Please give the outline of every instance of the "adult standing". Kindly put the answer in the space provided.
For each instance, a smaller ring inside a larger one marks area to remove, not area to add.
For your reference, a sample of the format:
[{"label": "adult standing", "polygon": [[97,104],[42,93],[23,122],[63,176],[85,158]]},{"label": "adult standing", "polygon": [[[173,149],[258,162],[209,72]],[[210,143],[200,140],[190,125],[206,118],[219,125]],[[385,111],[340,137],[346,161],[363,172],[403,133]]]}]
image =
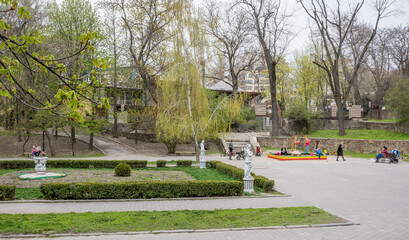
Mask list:
[{"label": "adult standing", "polygon": [[233,145],[232,140],[230,140],[229,147],[229,160],[232,160],[231,157],[233,153]]},{"label": "adult standing", "polygon": [[309,145],[310,141],[307,136],[305,143],[306,154],[307,152],[308,154]]},{"label": "adult standing", "polygon": [[343,161],[347,161],[344,159],[343,152],[343,145],[342,141],[339,145],[338,149],[337,150],[337,157],[336,161],[338,161],[339,156],[342,156]]}]

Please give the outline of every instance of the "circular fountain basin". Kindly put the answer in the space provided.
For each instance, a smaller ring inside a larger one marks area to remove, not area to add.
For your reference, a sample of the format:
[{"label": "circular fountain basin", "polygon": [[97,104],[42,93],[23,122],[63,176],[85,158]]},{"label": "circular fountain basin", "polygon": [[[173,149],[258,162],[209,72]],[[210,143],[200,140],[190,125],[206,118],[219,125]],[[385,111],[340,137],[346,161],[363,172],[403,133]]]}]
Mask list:
[{"label": "circular fountain basin", "polygon": [[34,180],[38,179],[55,178],[61,178],[66,176],[68,174],[64,173],[59,173],[47,172],[45,173],[29,173],[19,174],[18,177],[21,180]]}]

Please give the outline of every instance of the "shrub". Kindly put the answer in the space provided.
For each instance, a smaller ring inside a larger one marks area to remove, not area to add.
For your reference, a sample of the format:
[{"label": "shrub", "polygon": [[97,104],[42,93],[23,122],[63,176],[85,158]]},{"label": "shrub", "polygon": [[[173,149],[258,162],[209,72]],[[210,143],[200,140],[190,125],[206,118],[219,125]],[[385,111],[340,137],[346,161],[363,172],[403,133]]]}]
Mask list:
[{"label": "shrub", "polygon": [[[117,160],[47,160],[47,168],[115,168],[119,163],[123,162],[128,164],[132,168],[146,168],[147,164],[147,160],[127,160],[123,161]],[[0,161],[0,168],[5,169],[14,169],[35,168],[34,160],[8,160],[6,161]]]},{"label": "shrub", "polygon": [[275,180],[268,180],[264,182],[263,187],[264,191],[269,192],[273,191],[275,182],[273,181]]},{"label": "shrub", "polygon": [[40,185],[41,191],[45,199],[53,200],[60,199],[126,199],[167,198],[190,197],[232,196],[242,195],[243,189],[243,183],[238,181],[133,181],[135,182],[112,183],[49,183]]},{"label": "shrub", "polygon": [[119,163],[115,168],[115,175],[118,176],[130,176],[131,172],[131,167],[127,164],[123,163]]},{"label": "shrub", "polygon": [[14,200],[15,198],[15,196],[16,186],[4,185],[0,185],[0,199],[1,201],[10,200]]},{"label": "shrub", "polygon": [[192,161],[190,160],[177,160],[176,162],[178,167],[182,167],[180,166],[186,167],[190,167],[192,165]]},{"label": "shrub", "polygon": [[[223,163],[219,161],[210,161],[208,165],[210,167],[216,169],[221,172],[227,175],[231,176],[237,180],[242,181],[243,181],[244,175],[244,170],[228,164]],[[260,188],[262,188],[267,192],[271,192],[274,188],[274,180],[270,180],[263,176],[261,176],[255,175],[252,171],[251,174],[254,178],[254,185]]]},{"label": "shrub", "polygon": [[158,167],[166,167],[166,165],[167,161],[165,160],[157,160],[156,165]]}]

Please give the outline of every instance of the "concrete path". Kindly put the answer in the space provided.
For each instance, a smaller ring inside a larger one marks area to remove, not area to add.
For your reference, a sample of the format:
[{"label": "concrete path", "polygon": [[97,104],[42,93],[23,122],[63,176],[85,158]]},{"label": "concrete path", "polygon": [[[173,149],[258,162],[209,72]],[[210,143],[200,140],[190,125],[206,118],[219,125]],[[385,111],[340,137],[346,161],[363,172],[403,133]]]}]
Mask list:
[{"label": "concrete path", "polygon": [[77,212],[75,213],[90,212],[127,211],[158,211],[169,210],[173,211],[178,210],[203,210],[226,209],[249,208],[292,207],[309,205],[308,203],[299,201],[290,197],[276,197],[254,198],[242,197],[244,198],[229,198],[194,200],[152,200],[130,201],[98,201],[86,202],[65,201],[50,203],[38,203],[34,202],[26,203],[5,203],[0,202],[0,213],[14,214],[27,213],[39,214],[40,213],[64,213]]},{"label": "concrete path", "polygon": [[[321,228],[266,230],[209,232],[199,233],[181,233],[153,234],[129,236],[120,234],[116,235],[88,237],[69,237],[56,239],[220,239],[350,239],[409,239],[409,205],[407,199],[409,199],[409,163],[389,164],[379,164],[371,163],[366,159],[357,159],[347,158],[347,162],[338,162],[331,156],[328,161],[290,161],[282,162],[266,158],[254,158],[253,171],[257,174],[263,175],[275,180],[277,190],[292,195],[291,197],[250,199],[252,198],[232,199],[201,200],[165,201],[137,201],[116,203],[114,209],[103,203],[67,203],[62,206],[58,203],[41,203],[37,206],[27,203],[14,204],[10,203],[0,203],[0,211],[14,213],[28,211],[33,211],[32,208],[50,209],[54,212],[79,211],[86,209],[90,211],[121,211],[147,209],[163,210],[186,209],[200,209],[248,207],[265,207],[311,205],[319,207],[329,212],[361,224],[357,226]],[[244,161],[230,160],[215,156],[210,159],[222,160],[242,168]]]}]

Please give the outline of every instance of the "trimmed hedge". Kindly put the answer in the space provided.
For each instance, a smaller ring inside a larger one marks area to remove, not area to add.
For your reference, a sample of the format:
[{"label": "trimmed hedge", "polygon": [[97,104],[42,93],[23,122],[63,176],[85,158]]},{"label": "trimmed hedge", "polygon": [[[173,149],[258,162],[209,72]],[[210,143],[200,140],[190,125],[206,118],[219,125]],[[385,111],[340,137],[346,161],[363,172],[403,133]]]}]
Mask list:
[{"label": "trimmed hedge", "polygon": [[243,190],[243,183],[238,181],[153,181],[134,181],[136,182],[116,183],[49,183],[40,185],[41,191],[45,199],[53,200],[62,199],[131,199],[164,198],[193,197],[229,196],[237,196],[242,194]]},{"label": "trimmed hedge", "polygon": [[[242,181],[243,181],[244,175],[244,170],[240,168],[231,165],[218,161],[210,161],[208,165],[212,168],[216,169],[221,172],[227,175],[231,176],[237,180]],[[264,189],[264,191],[269,192],[273,190],[274,188],[274,180],[270,180],[267,178],[263,176],[259,176],[255,175],[252,171],[251,175],[254,177],[254,185],[260,188]]]},{"label": "trimmed hedge", "polygon": [[1,201],[10,200],[14,200],[15,198],[15,196],[16,186],[4,185],[0,185],[0,199]]},{"label": "trimmed hedge", "polygon": [[[88,160],[47,160],[47,165],[46,163],[47,168],[115,168],[119,163],[123,162],[129,165],[133,168],[146,168],[147,164],[147,160]],[[7,160],[5,161],[0,161],[0,169],[14,169],[35,168],[34,160]]]},{"label": "trimmed hedge", "polygon": [[157,160],[156,165],[158,167],[166,167],[166,165],[167,161],[165,160]]},{"label": "trimmed hedge", "polygon": [[192,161],[190,160],[177,160],[176,163],[178,167],[190,167],[192,165]]}]

